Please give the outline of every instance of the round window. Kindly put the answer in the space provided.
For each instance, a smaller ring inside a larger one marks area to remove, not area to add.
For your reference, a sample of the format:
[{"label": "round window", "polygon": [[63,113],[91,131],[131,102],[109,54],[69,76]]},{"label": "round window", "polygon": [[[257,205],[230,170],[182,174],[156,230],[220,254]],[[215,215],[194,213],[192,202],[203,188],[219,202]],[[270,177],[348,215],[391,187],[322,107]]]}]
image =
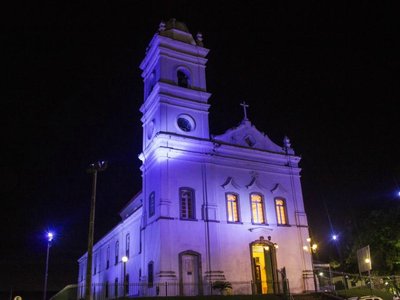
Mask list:
[{"label": "round window", "polygon": [[180,115],[177,120],[177,124],[180,129],[185,132],[189,132],[193,130],[195,125],[194,121],[190,116],[186,115]]}]

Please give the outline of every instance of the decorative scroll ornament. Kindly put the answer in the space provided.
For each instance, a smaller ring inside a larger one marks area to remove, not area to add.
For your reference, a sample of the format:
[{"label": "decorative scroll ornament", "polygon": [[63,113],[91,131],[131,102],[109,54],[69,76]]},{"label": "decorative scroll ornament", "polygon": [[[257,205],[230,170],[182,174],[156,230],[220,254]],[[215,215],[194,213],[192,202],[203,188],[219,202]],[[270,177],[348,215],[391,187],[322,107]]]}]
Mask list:
[{"label": "decorative scroll ornament", "polygon": [[287,194],[287,191],[281,184],[277,183],[273,189],[271,191],[272,194],[279,194],[277,195]]},{"label": "decorative scroll ornament", "polygon": [[228,177],[225,182],[221,185],[223,188],[228,190],[232,188],[237,189],[241,188],[240,187],[234,180],[233,177]]}]

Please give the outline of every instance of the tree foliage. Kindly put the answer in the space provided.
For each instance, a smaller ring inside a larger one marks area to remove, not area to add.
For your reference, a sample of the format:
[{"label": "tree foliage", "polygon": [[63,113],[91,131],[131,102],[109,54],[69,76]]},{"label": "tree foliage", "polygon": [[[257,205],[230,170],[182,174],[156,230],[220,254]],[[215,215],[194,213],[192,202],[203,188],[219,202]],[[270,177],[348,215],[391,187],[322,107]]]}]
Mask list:
[{"label": "tree foliage", "polygon": [[368,245],[370,246],[373,273],[381,275],[392,274],[400,274],[400,203],[392,203],[394,202],[382,206],[378,209],[374,209],[369,211],[363,211],[354,223],[349,233],[352,238],[352,245],[349,253],[345,261],[347,269],[354,271],[358,271],[357,260],[357,250]]}]

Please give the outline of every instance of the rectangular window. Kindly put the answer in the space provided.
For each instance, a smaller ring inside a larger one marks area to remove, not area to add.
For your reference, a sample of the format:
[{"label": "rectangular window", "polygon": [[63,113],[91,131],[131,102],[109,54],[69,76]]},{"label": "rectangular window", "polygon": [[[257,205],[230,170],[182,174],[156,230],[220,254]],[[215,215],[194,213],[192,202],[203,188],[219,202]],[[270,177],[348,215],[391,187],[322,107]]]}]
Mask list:
[{"label": "rectangular window", "polygon": [[149,196],[149,217],[153,216],[155,213],[155,192],[153,191]]},{"label": "rectangular window", "polygon": [[250,196],[251,200],[252,220],[253,224],[261,224],[265,223],[264,214],[264,207],[263,198],[260,194],[254,193],[253,192]]},{"label": "rectangular window", "polygon": [[235,194],[231,193],[227,193],[226,195],[227,211],[228,222],[239,222],[239,215],[238,200],[238,196]]},{"label": "rectangular window", "polygon": [[275,201],[275,206],[277,218],[277,224],[280,225],[286,225],[288,224],[287,220],[287,216],[285,200],[280,198],[276,198]]},{"label": "rectangular window", "polygon": [[180,188],[180,211],[181,211],[180,215],[181,219],[195,219],[195,210],[194,197],[194,193],[193,189],[187,188]]}]

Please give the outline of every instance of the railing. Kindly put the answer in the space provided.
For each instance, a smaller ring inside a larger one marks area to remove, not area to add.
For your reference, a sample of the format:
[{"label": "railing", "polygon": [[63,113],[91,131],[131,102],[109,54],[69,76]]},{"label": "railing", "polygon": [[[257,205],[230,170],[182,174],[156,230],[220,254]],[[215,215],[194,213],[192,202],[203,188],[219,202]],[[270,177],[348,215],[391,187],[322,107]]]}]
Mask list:
[{"label": "railing", "polygon": [[[200,284],[184,284],[177,282],[160,282],[152,284],[144,283],[114,284],[116,283],[92,283],[92,290],[93,300],[99,300],[116,299],[124,297],[134,298],[135,297],[173,296],[226,295],[246,295],[269,294],[280,294],[286,296],[286,299],[289,299],[289,285],[287,280],[283,280],[279,282],[274,282],[270,281],[266,282],[240,281],[242,282],[230,282],[230,286],[224,288],[222,287],[213,286],[213,282],[203,282]],[[79,284],[76,288],[77,299],[84,299],[85,288],[84,284]],[[63,298],[50,299],[53,300],[67,300]]]}]

